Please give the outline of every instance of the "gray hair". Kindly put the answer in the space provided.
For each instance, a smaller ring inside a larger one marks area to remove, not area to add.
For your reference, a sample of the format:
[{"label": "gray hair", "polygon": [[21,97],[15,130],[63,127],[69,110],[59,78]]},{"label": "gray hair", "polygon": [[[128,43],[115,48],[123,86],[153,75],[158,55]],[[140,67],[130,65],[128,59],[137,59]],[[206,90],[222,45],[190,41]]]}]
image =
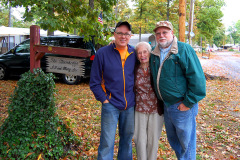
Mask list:
[{"label": "gray hair", "polygon": [[137,53],[140,46],[145,46],[149,53],[151,53],[151,47],[149,43],[145,42],[140,42],[138,43],[137,44],[135,48]]}]

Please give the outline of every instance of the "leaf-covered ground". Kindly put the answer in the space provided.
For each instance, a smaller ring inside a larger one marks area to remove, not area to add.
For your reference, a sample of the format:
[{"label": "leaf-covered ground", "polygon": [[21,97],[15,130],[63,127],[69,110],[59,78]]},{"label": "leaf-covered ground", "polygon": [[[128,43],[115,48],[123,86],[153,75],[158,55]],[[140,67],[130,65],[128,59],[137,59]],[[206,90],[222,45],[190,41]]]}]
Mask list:
[{"label": "leaf-covered ground", "polygon": [[[240,89],[240,80],[228,78],[223,68],[213,65],[202,65],[207,77],[207,96],[199,104],[199,113],[197,117],[197,159],[217,160],[230,159],[240,159],[240,97],[239,93]],[[56,104],[58,109],[57,112],[62,119],[72,128],[75,134],[81,139],[82,143],[77,149],[75,156],[71,157],[67,157],[64,159],[96,159],[100,136],[100,126],[101,104],[97,102],[89,88],[88,80],[87,80],[79,85],[68,85],[58,82],[55,84],[58,91],[56,95],[57,100]],[[7,81],[0,80],[0,125],[2,125],[6,117],[8,116],[7,111],[8,97],[12,94],[18,80],[5,80]],[[167,141],[165,129],[164,128],[159,142],[158,159],[176,159],[175,155]],[[117,152],[117,147],[119,139],[117,133],[116,138],[116,143],[114,153],[114,157],[116,160]],[[212,55],[210,59],[219,59],[218,55]],[[134,159],[136,159],[136,152],[134,147],[133,149]],[[238,53],[235,57],[239,57]],[[202,61],[201,57],[199,56],[201,61]]]}]

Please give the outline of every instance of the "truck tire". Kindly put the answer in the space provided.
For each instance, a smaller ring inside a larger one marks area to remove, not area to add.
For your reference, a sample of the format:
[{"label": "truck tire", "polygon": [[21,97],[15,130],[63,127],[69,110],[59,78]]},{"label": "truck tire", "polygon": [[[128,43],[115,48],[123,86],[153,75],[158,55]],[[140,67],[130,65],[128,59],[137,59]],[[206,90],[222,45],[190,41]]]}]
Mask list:
[{"label": "truck tire", "polygon": [[0,64],[0,80],[6,79],[7,75],[6,71],[6,67]]},{"label": "truck tire", "polygon": [[81,77],[80,76],[72,75],[63,74],[62,76],[63,82],[69,85],[75,85],[79,83],[81,79]]}]

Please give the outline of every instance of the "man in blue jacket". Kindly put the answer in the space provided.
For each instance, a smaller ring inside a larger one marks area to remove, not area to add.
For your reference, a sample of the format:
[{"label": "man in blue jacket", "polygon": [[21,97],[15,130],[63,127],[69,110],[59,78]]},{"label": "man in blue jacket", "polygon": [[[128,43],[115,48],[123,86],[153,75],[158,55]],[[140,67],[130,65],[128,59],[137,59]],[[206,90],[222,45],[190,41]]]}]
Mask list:
[{"label": "man in blue jacket", "polygon": [[173,33],[173,27],[171,23],[167,21],[161,21],[156,24],[156,26],[154,30],[156,38],[157,44],[151,55],[150,62],[151,71],[153,76],[155,90],[157,93],[158,98],[164,102],[164,119],[168,140],[171,146],[174,150],[178,159],[183,160],[196,160],[196,116],[198,112],[198,102],[206,96],[206,80],[199,60],[195,52],[191,46],[183,42],[179,42]]},{"label": "man in blue jacket", "polygon": [[131,37],[131,26],[127,21],[117,23],[114,33],[115,43],[101,48],[96,53],[92,66],[90,78],[90,88],[98,101],[102,102],[101,123],[101,129],[100,144],[98,150],[98,160],[112,160],[113,158],[115,136],[117,125],[119,125],[119,135],[120,137],[118,153],[118,160],[132,160],[132,138],[134,131],[134,117],[135,95],[133,90],[134,84],[134,69],[136,58],[134,48],[129,45],[128,44]]}]

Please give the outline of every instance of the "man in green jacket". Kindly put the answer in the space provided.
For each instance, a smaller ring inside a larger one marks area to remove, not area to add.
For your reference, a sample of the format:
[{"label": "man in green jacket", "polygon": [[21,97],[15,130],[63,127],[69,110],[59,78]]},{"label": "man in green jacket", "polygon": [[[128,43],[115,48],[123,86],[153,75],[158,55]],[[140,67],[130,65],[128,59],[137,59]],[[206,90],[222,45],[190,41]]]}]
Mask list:
[{"label": "man in green jacket", "polygon": [[173,25],[168,21],[161,21],[156,23],[156,26],[154,30],[156,38],[157,44],[151,55],[150,62],[151,71],[153,76],[155,90],[157,93],[158,98],[164,102],[164,117],[166,130],[169,143],[174,150],[178,159],[183,160],[192,160],[196,159],[196,116],[198,112],[198,102],[206,96],[206,80],[199,60],[195,52],[191,46],[177,40],[173,33]]}]

